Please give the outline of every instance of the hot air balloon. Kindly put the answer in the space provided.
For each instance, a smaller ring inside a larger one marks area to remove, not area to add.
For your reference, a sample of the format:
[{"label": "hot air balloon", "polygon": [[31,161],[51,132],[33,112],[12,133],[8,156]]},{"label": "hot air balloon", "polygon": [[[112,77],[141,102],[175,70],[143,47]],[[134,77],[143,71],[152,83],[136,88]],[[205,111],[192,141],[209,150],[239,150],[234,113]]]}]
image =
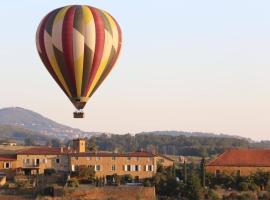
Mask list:
[{"label": "hot air balloon", "polygon": [[36,44],[39,55],[43,63],[53,78],[68,97],[77,110],[74,113],[74,118],[83,118],[84,114],[82,110],[90,98],[108,75],[113,67],[118,57],[121,47],[122,39],[120,27],[114,18],[107,12],[90,6],[82,5],[73,5],[59,8],[46,15],[40,23],[36,33]]}]

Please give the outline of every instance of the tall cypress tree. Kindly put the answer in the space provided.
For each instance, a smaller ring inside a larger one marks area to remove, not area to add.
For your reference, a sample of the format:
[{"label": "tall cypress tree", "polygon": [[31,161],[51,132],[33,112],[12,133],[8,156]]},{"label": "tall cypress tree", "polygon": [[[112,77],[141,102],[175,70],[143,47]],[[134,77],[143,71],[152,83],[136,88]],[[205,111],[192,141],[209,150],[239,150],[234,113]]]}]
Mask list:
[{"label": "tall cypress tree", "polygon": [[187,169],[186,162],[184,159],[183,173],[184,183],[187,183]]},{"label": "tall cypress tree", "polygon": [[201,161],[200,169],[201,171],[201,184],[204,188],[205,186],[205,158],[203,157]]}]

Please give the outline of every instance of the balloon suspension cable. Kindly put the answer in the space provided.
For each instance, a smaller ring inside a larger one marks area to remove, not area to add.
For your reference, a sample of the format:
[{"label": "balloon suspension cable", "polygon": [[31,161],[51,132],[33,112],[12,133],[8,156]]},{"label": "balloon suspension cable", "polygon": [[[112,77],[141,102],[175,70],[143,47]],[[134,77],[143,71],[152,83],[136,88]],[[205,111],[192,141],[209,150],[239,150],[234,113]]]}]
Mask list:
[{"label": "balloon suspension cable", "polygon": [[76,118],[84,118],[84,113],[82,109],[80,109],[76,110],[73,114],[73,117]]}]

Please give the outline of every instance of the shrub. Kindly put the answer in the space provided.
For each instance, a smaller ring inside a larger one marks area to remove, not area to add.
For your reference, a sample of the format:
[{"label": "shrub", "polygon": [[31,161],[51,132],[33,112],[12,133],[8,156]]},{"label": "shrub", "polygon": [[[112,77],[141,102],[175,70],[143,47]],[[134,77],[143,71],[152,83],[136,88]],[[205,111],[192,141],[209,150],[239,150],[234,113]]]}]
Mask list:
[{"label": "shrub", "polygon": [[259,188],[255,183],[251,183],[249,186],[249,189],[253,191],[258,191],[259,189]]},{"label": "shrub", "polygon": [[144,181],[143,185],[145,186],[143,187],[151,187],[151,182],[149,180],[145,180],[147,181]]},{"label": "shrub", "polygon": [[239,185],[239,190],[242,191],[248,191],[248,188],[249,186],[247,182],[240,182]]},{"label": "shrub", "polygon": [[70,187],[78,187],[79,185],[79,183],[77,179],[74,178],[67,181],[67,186]]},{"label": "shrub", "polygon": [[56,169],[50,168],[46,169],[44,169],[44,174],[45,176],[49,176],[57,172],[54,170]]},{"label": "shrub", "polygon": [[218,197],[217,193],[213,192],[215,191],[211,189],[207,191],[206,198],[208,200],[220,200],[219,195]]}]

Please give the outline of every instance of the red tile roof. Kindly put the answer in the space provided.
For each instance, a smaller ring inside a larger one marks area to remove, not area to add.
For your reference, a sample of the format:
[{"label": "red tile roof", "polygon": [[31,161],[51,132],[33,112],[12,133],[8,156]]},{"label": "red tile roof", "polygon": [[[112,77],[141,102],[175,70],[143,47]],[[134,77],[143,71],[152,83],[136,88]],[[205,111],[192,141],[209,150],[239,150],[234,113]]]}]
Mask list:
[{"label": "red tile roof", "polygon": [[270,167],[270,149],[231,149],[226,151],[215,159],[207,163],[206,166],[233,166],[260,167]]},{"label": "red tile roof", "polygon": [[142,151],[138,152],[129,152],[121,153],[105,152],[93,152],[77,153],[72,153],[71,156],[78,157],[91,157],[95,156],[102,157],[154,157],[155,155],[151,153]]},{"label": "red tile roof", "polygon": [[59,148],[47,147],[35,147],[33,148],[25,149],[18,152],[17,154],[20,155],[51,155],[66,154],[70,152],[71,152],[71,150],[67,148],[63,148],[63,150],[62,152],[60,146]]},{"label": "red tile roof", "polygon": [[0,161],[16,161],[16,155],[0,155]]}]

